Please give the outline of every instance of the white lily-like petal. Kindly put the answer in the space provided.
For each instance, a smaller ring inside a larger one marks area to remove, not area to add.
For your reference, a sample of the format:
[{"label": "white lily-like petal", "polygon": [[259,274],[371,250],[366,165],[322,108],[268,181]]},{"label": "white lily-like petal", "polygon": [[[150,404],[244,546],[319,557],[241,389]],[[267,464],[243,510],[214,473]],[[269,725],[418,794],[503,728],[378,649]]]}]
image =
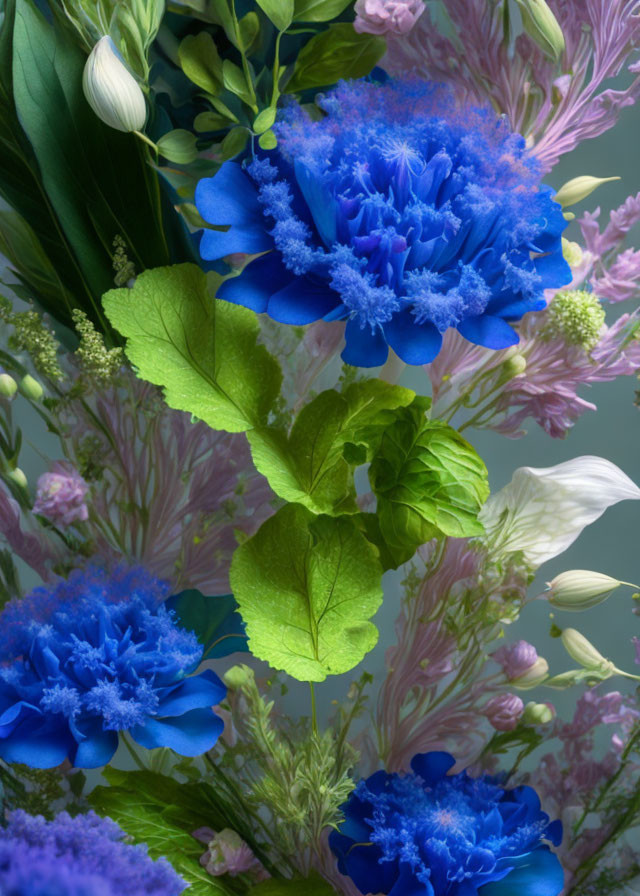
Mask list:
[{"label": "white lily-like petal", "polygon": [[141,87],[126,67],[109,36],[104,36],[94,46],[86,62],[83,74],[83,90],[86,98],[95,113],[104,123],[113,128],[125,132],[139,131],[143,128],[146,118],[146,103]]},{"label": "white lily-like petal", "polygon": [[480,514],[486,533],[484,540],[491,550],[498,553],[522,551],[526,563],[534,569],[566,550],[577,538],[585,527],[600,517],[607,508],[623,500],[640,500],[640,488],[617,466],[604,458],[586,455],[546,468],[523,467],[516,470],[510,483],[487,501]]}]

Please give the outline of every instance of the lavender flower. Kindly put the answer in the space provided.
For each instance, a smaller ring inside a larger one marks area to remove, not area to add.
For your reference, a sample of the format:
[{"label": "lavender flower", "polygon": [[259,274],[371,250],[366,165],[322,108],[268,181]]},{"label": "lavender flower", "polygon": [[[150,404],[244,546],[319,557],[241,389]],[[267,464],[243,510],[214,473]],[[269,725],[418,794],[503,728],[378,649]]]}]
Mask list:
[{"label": "lavender flower", "polygon": [[226,828],[217,833],[209,828],[201,828],[193,832],[193,837],[206,845],[207,849],[200,859],[200,863],[210,875],[215,877],[227,874],[234,877],[240,874],[249,874],[257,881],[266,880],[269,876],[250,848],[235,831]]},{"label": "lavender flower", "polygon": [[356,17],[353,28],[360,33],[369,33],[378,35],[395,34],[407,34],[414,26],[425,9],[424,0],[357,0],[355,7]]},{"label": "lavender flower", "polygon": [[224,726],[211,710],[227,692],[219,678],[210,670],[192,676],[202,657],[202,648],[194,634],[178,627],[162,603],[168,592],[167,584],[153,578],[143,569],[120,569],[110,574],[100,569],[77,571],[56,586],[36,589],[29,597],[9,602],[0,618],[0,758],[38,768],[59,766],[67,757],[78,767],[91,768],[108,764],[117,749],[120,732],[129,732],[132,738],[148,749],[165,746],[183,755],[196,756],[212,748]]},{"label": "lavender flower", "polygon": [[[613,126],[624,108],[634,103],[640,93],[639,67],[632,56],[640,40],[640,22],[636,0],[547,0],[561,27],[565,41],[565,51],[558,62],[551,60],[525,33],[518,36],[512,51],[504,34],[503,5],[479,0],[446,0],[447,15],[455,33],[455,40],[440,34],[430,15],[423,16],[409,34],[390,40],[385,66],[390,73],[405,76],[412,72],[428,79],[451,84],[470,102],[491,102],[494,108],[505,114],[514,130],[524,135],[544,170],[550,170],[562,155],[576,147],[581,141],[598,136]],[[605,83],[622,72],[625,67],[634,75],[632,83],[624,89],[602,89]]]},{"label": "lavender flower", "polygon": [[81,475],[69,464],[62,462],[58,462],[53,465],[52,471],[41,475],[38,480],[37,487],[36,499],[33,509],[34,513],[42,515],[50,521],[65,528],[77,521],[86,521],[88,517],[88,510],[85,500],[89,487]]},{"label": "lavender flower", "polygon": [[535,647],[531,644],[523,640],[519,640],[513,644],[501,647],[492,654],[493,659],[501,665],[506,676],[509,681],[514,681],[526,675],[532,669],[536,666],[539,658]]},{"label": "lavender flower", "polygon": [[19,810],[9,815],[9,822],[0,839],[0,892],[9,896],[123,896],[179,896],[187,886],[164,858],[153,862],[144,846],[124,843],[125,834],[112,820],[100,818],[92,812],[73,818],[62,812],[52,821],[48,822],[40,816],[33,817]]},{"label": "lavender flower", "polygon": [[511,731],[517,727],[518,723],[524,712],[524,704],[521,698],[513,694],[498,694],[493,697],[487,702],[483,708],[483,713],[489,721],[493,728],[499,731],[504,732]]}]

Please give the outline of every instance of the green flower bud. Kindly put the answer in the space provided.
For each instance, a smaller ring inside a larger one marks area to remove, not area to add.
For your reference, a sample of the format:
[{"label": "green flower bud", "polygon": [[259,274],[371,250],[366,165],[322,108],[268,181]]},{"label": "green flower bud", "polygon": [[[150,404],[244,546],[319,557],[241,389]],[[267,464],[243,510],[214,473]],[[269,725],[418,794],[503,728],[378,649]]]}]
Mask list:
[{"label": "green flower bud", "polygon": [[566,47],[562,30],[557,20],[545,0],[516,0],[519,7],[524,28],[526,32],[548,56],[555,60],[559,59]]},{"label": "green flower bud", "polygon": [[576,242],[570,241],[563,237],[562,238],[562,248],[563,256],[571,268],[576,268],[583,262],[583,251],[580,245]]},{"label": "green flower bud", "polygon": [[18,386],[13,377],[8,374],[4,373],[0,375],[0,396],[10,399],[17,393]]},{"label": "green flower bud", "polygon": [[7,474],[7,477],[19,487],[23,489],[26,489],[28,485],[28,481],[25,474],[20,468],[16,467]]},{"label": "green flower bud", "polygon": [[228,688],[232,690],[240,690],[245,686],[249,684],[254,680],[254,672],[246,664],[239,664],[229,668],[224,674],[223,679]]},{"label": "green flower bud", "polygon": [[548,724],[555,718],[555,711],[549,704],[543,703],[530,702],[526,704],[521,720],[521,724],[533,726]]},{"label": "green flower bud", "polygon": [[612,673],[614,669],[614,664],[601,655],[593,645],[578,631],[572,628],[567,628],[562,631],[561,638],[563,645],[571,657],[580,665],[585,669],[597,673]]},{"label": "green flower bud", "polygon": [[511,684],[518,689],[529,689],[537,686],[545,681],[548,675],[548,663],[544,658],[538,657],[534,664],[527,669],[527,671],[516,679],[511,680]]},{"label": "green flower bud", "polygon": [[549,589],[546,596],[549,601],[553,606],[563,610],[572,611],[577,611],[590,608],[604,602],[622,583],[618,580],[603,574],[586,570],[572,570],[560,574],[547,584]]},{"label": "green flower bud", "polygon": [[28,399],[34,401],[38,401],[42,399],[44,392],[42,385],[33,377],[27,373],[22,379],[19,385],[19,389],[22,395]]},{"label": "green flower bud", "polygon": [[599,178],[591,176],[579,176],[568,181],[558,190],[553,199],[560,204],[563,208],[576,204],[588,197],[593,191],[603,183],[620,180],[620,177],[616,176],[605,178]]},{"label": "green flower bud", "polygon": [[557,293],[552,300],[547,309],[547,319],[544,329],[544,335],[548,338],[562,338],[567,344],[581,346],[586,351],[590,351],[597,343],[605,321],[605,313],[597,297],[591,292],[583,290],[571,290]]},{"label": "green flower bud", "polygon": [[581,669],[579,670],[571,670],[557,675],[550,678],[545,681],[545,686],[561,690],[567,689],[585,680],[586,675],[585,670]]},{"label": "green flower bud", "polygon": [[143,127],[146,119],[146,103],[141,87],[122,61],[110,37],[106,35],[97,42],[87,60],[83,74],[83,89],[86,99],[97,116],[107,125],[122,132],[140,131]]}]

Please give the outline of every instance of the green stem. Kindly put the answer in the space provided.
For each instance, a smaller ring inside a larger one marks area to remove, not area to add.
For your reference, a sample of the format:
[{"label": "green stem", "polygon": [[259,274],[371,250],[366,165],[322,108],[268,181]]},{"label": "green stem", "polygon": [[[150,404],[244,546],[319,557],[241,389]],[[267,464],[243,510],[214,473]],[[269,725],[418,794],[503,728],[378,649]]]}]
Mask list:
[{"label": "green stem", "polygon": [[156,154],[161,153],[157,145],[141,131],[135,130],[134,134],[154,150]]},{"label": "green stem", "polygon": [[143,762],[139,756],[137,752],[133,746],[130,742],[127,734],[123,732],[122,736],[122,740],[125,746],[136,764],[140,770],[145,771],[147,770],[147,766]]},{"label": "green stem", "polygon": [[312,730],[315,736],[318,736],[317,714],[316,702],[314,686],[313,682],[309,682],[311,698],[311,710]]},{"label": "green stem", "polygon": [[235,0],[231,0],[230,6],[236,40],[237,47],[240,53],[242,62],[242,66],[247,86],[250,92],[252,103],[251,107],[254,112],[258,114],[258,109],[254,87],[248,62],[246,55],[235,7]]}]

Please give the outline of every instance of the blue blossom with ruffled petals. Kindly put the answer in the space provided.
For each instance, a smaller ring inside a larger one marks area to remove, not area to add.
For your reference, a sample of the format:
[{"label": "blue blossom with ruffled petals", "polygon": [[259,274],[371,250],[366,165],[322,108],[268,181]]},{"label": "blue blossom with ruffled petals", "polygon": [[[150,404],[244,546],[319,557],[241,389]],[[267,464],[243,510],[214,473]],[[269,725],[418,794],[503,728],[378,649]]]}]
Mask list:
[{"label": "blue blossom with ruffled petals", "polygon": [[145,846],[123,843],[125,834],[112,820],[100,818],[92,812],[72,818],[66,813],[61,813],[50,823],[40,816],[33,817],[20,810],[11,813],[7,827],[0,832],[0,892],[6,896],[130,896],[178,896],[188,887],[164,858],[153,862]]},{"label": "blue blossom with ruffled petals", "polygon": [[250,307],[286,324],[303,325],[319,320],[346,320],[344,362],[366,368],[384,363],[390,346],[407,364],[426,364],[436,357],[447,329],[456,328],[468,341],[497,350],[518,343],[518,333],[509,325],[527,312],[545,308],[544,289],[561,287],[571,280],[571,271],[562,254],[561,235],[567,224],[550,188],[540,185],[540,170],[521,139],[488,109],[460,107],[447,88],[423,82],[388,82],[383,85],[360,81],[343,83],[318,102],[325,115],[315,121],[297,104],[286,109],[276,127],[278,147],[244,165],[226,161],[214,177],[201,180],[196,189],[196,206],[205,221],[228,230],[204,230],[200,244],[202,258],[212,262],[238,252],[256,256],[239,275],[223,282],[218,297]]},{"label": "blue blossom with ruffled petals", "polygon": [[224,726],[212,710],[227,693],[219,677],[209,670],[193,676],[204,652],[194,633],[181,628],[163,602],[168,595],[168,586],[141,569],[119,569],[111,573],[95,568],[72,573],[68,580],[49,587],[41,587],[22,600],[10,602],[0,616],[0,758],[40,768],[55,767],[68,758],[76,767],[89,768],[106,765],[117,749],[120,732],[126,732],[145,748],[167,747],[182,755],[196,756],[212,748]]},{"label": "blue blossom with ruffled petals", "polygon": [[338,831],[331,832],[329,844],[338,858],[339,872],[350,877],[362,894],[379,893],[395,896],[558,896],[563,888],[563,872],[559,862],[544,841],[558,845],[563,834],[560,821],[549,821],[534,790],[528,786],[505,789],[496,778],[485,776],[473,778],[466,771],[452,775],[447,774],[456,761],[446,752],[418,753],[411,762],[411,774],[390,774],[381,770],[358,784],[343,808],[345,818]]}]

